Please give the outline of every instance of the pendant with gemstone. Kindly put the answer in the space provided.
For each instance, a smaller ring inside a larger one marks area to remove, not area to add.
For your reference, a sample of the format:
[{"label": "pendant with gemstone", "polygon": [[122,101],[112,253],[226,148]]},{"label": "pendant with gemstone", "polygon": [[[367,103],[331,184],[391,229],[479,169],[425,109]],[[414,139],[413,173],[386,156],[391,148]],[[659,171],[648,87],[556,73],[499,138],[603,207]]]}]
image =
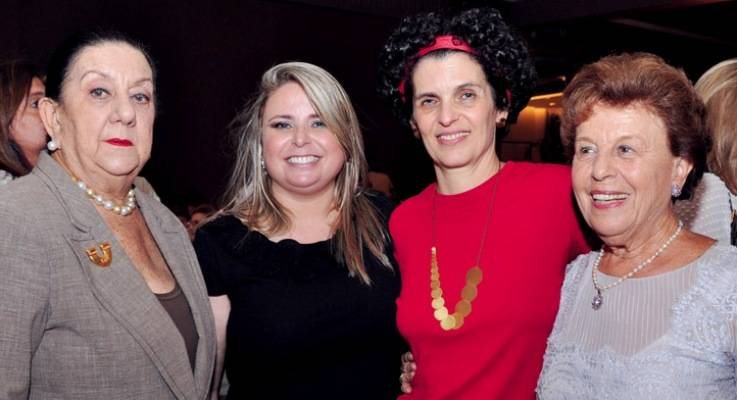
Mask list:
[{"label": "pendant with gemstone", "polygon": [[591,305],[594,310],[598,310],[601,306],[603,302],[603,297],[600,290],[597,289],[597,293],[593,298]]}]

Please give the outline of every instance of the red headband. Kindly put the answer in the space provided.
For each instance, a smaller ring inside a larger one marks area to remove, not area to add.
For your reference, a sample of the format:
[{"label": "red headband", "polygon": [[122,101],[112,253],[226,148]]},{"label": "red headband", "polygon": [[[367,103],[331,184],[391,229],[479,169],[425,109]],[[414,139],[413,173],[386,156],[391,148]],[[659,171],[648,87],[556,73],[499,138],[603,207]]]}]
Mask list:
[{"label": "red headband", "polygon": [[[456,50],[474,55],[478,52],[470,46],[466,41],[461,38],[450,35],[439,35],[441,36],[436,36],[432,43],[420,49],[414,57],[416,60],[434,51],[447,49],[452,50]],[[405,88],[406,82],[409,72],[405,70],[405,77],[399,82],[398,89],[401,99],[405,102]],[[511,92],[508,88],[505,93],[509,103],[511,104]]]},{"label": "red headband", "polygon": [[[438,50],[451,49],[475,55],[477,53],[464,39],[449,35],[439,35],[441,36],[436,36],[432,43],[420,49],[413,58],[418,59],[426,55],[431,52]],[[405,101],[405,88],[407,76],[409,73],[405,68],[405,77],[400,82],[398,86],[398,90],[403,101]]]}]

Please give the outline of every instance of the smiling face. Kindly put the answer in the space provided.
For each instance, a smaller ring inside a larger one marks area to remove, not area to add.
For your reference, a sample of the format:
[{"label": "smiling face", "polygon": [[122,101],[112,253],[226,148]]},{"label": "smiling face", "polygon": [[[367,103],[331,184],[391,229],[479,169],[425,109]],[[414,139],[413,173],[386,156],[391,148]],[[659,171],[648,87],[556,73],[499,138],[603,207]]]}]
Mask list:
[{"label": "smiling face", "polygon": [[302,87],[294,82],[288,82],[273,91],[266,102],[263,111],[262,141],[265,166],[272,183],[272,191],[277,199],[287,196],[309,196],[321,194],[332,194],[336,178],[345,164],[346,156],[334,133],[328,128],[314,109]]},{"label": "smiling face", "polygon": [[29,92],[24,98],[14,116],[9,127],[9,136],[20,147],[28,161],[34,165],[38,155],[43,149],[46,143],[46,133],[39,114],[39,100],[45,95],[45,88],[41,79],[34,77],[32,80]]},{"label": "smiling face", "polygon": [[626,244],[645,239],[659,230],[669,218],[674,218],[671,207],[671,185],[674,183],[682,187],[692,167],[690,161],[673,155],[670,150],[666,129],[662,119],[651,112],[643,105],[635,103],[624,107],[616,107],[600,104],[594,105],[589,118],[577,127],[572,172],[574,193],[582,213],[587,222],[606,243]]},{"label": "smiling face", "polygon": [[416,134],[420,136],[427,151],[435,163],[436,172],[457,169],[479,168],[484,169],[498,162],[494,149],[496,124],[507,116],[507,112],[495,107],[493,89],[487,81],[481,66],[469,55],[459,52],[455,52],[442,57],[426,56],[417,63],[412,76],[414,90],[413,109],[411,124]]},{"label": "smiling face", "polygon": [[[144,55],[131,45],[121,42],[103,42],[82,49],[70,66],[62,87],[59,104],[53,104],[49,99],[42,102],[44,122],[53,138],[60,145],[61,156],[68,168],[81,179],[96,188],[105,186],[110,177],[135,177],[148,159],[150,154],[155,113],[152,69]],[[50,106],[46,112],[47,101]]]}]

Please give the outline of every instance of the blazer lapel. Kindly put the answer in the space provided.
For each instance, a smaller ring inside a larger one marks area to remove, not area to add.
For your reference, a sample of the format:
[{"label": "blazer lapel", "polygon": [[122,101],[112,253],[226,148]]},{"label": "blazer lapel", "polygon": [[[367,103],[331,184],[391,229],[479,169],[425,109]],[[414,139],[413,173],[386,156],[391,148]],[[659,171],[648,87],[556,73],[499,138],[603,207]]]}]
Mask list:
[{"label": "blazer lapel", "polygon": [[164,219],[154,212],[153,202],[157,201],[148,196],[142,194],[139,198],[139,205],[147,222],[148,226],[169,266],[171,271],[177,280],[187,300],[192,313],[199,338],[197,348],[194,376],[197,387],[202,389],[199,398],[207,397],[213,370],[215,353],[214,330],[214,324],[207,293],[195,255],[188,237],[181,223],[173,218]]},{"label": "blazer lapel", "polygon": [[[82,271],[88,279],[92,292],[101,304],[138,342],[178,399],[202,399],[196,392],[194,380],[183,340],[172,320],[160,304],[157,298],[150,290],[92,204],[67,175],[50,157],[42,155],[38,165],[41,176],[60,199],[66,211],[77,230],[67,235],[67,240],[78,260]],[[87,250],[96,249],[103,243],[111,244],[112,262],[104,267],[92,262],[87,255]],[[160,238],[154,236],[161,247]]]}]

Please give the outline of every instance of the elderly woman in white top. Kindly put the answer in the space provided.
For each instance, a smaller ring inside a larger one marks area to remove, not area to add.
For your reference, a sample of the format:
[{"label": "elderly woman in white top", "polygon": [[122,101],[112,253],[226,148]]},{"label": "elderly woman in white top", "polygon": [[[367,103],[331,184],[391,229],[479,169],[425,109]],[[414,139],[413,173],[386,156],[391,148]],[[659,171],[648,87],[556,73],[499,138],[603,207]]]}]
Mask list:
[{"label": "elderly woman in white top", "polygon": [[653,399],[735,399],[735,372],[737,349],[737,250],[686,229],[673,211],[672,198],[686,197],[703,172],[708,146],[704,106],[684,74],[655,56],[641,53],[606,57],[581,69],[564,93],[563,140],[573,149],[573,190],[584,218],[604,243],[602,249],[581,256],[569,265],[563,287],[560,309],[549,342],[537,391],[539,399]]}]

